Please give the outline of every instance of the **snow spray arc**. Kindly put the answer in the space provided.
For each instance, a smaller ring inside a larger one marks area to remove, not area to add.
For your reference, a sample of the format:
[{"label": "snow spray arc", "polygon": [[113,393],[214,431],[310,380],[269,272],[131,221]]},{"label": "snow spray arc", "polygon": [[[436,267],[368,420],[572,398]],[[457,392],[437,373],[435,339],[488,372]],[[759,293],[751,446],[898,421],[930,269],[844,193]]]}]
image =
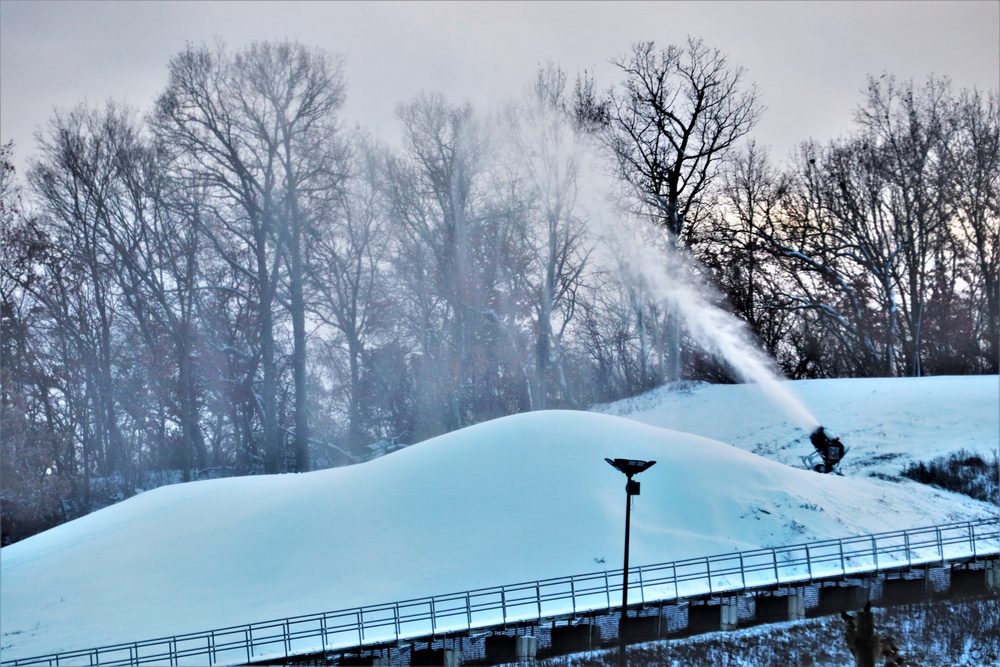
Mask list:
[{"label": "snow spray arc", "polygon": [[556,234],[553,222],[568,226],[558,233],[573,237],[581,217],[588,227],[593,244],[591,256],[612,272],[621,271],[626,281],[645,297],[677,314],[690,334],[705,351],[728,364],[740,380],[758,384],[773,402],[784,407],[794,423],[811,433],[820,424],[780,380],[772,361],[754,345],[747,327],[735,317],[712,303],[714,292],[680,253],[656,249],[653,238],[638,239],[644,233],[649,237],[654,230],[648,221],[627,212],[619,181],[606,175],[612,172],[592,136],[575,125],[558,106],[551,104],[551,91],[545,83],[565,84],[552,70],[527,95],[523,106],[510,106],[505,126],[510,132],[509,146],[523,178],[533,184],[550,225],[549,254]]},{"label": "snow spray arc", "polygon": [[791,421],[808,432],[814,431],[821,424],[788,388],[774,368],[774,362],[755,344],[745,323],[713,303],[717,295],[716,290],[697,274],[692,261],[652,236],[650,223],[629,213],[609,196],[603,203],[591,202],[589,219],[592,232],[598,243],[598,251],[605,261],[614,264],[649,299],[664,306],[680,318],[689,334],[702,349],[727,364],[741,381],[758,385],[770,400],[784,409]]}]

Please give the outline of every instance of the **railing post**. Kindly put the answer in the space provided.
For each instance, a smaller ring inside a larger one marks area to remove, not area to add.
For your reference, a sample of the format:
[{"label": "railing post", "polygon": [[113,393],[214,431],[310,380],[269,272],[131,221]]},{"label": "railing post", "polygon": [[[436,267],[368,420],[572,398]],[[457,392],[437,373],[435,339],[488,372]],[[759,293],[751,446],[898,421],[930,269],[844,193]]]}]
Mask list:
[{"label": "railing post", "polygon": [[935,527],[935,531],[939,549],[939,554],[942,566],[944,565],[945,559],[943,548],[943,538],[940,529],[937,527]]},{"label": "railing post", "polygon": [[466,600],[467,622],[467,628],[470,632],[472,629],[472,623],[471,602],[470,593],[466,591]]},{"label": "railing post", "polygon": [[501,595],[502,611],[502,615],[503,625],[506,626],[507,621],[506,606],[506,602],[505,587],[501,587]]},{"label": "railing post", "polygon": [[780,584],[780,578],[777,560],[776,551],[773,547],[771,550],[772,554],[773,565],[775,576],[775,584]]},{"label": "railing post", "polygon": [[290,636],[290,628],[289,624],[288,619],[284,619],[282,624],[283,636],[283,640],[285,648],[285,655],[287,658],[290,654],[291,647],[290,646],[291,641]]},{"label": "railing post", "polygon": [[741,581],[742,589],[746,591],[745,566],[743,552],[739,552],[740,567]]},{"label": "railing post", "polygon": [[607,571],[605,571],[604,574],[605,588],[606,592],[607,606],[608,609],[611,609],[610,592],[610,586]]},{"label": "railing post", "polygon": [[911,552],[909,542],[909,531],[904,531],[904,547],[906,552],[908,569],[912,569],[912,563]]},{"label": "railing post", "polygon": [[811,582],[813,578],[811,562],[811,557],[808,543],[805,546],[807,565],[807,570],[809,581]]},{"label": "railing post", "polygon": [[871,537],[873,560],[874,570],[876,573],[879,571],[878,558],[878,553],[876,537],[873,534]]},{"label": "railing post", "polygon": [[641,565],[638,569],[639,574],[639,578],[640,600],[642,605],[646,604],[645,603],[644,584],[643,573],[643,569]]},{"label": "railing post", "polygon": [[537,616],[540,621],[542,617],[542,610],[540,590],[540,584],[537,580],[535,583],[536,593],[536,598]]},{"label": "railing post", "polygon": [[708,580],[709,594],[710,596],[712,593],[712,584],[711,569],[710,564],[711,562],[709,558],[705,558],[707,576]]},{"label": "railing post", "polygon": [[975,530],[976,524],[969,522],[968,527],[970,538],[970,542],[972,550],[972,556],[974,561],[978,559],[977,547],[977,543],[976,539]]},{"label": "railing post", "polygon": [[400,634],[401,630],[400,623],[400,617],[399,606],[398,602],[396,602],[393,609],[394,613],[394,622],[395,638],[397,642],[400,640]]},{"label": "railing post", "polygon": [[571,575],[570,578],[571,589],[572,611],[574,618],[576,615],[576,609],[575,586],[575,577]]},{"label": "railing post", "polygon": [[363,611],[360,607],[356,612],[356,621],[359,640],[359,648],[364,645],[363,622],[362,615]]},{"label": "railing post", "polygon": [[673,575],[673,579],[675,590],[675,594],[674,598],[675,600],[679,598],[679,584],[676,569],[676,562],[671,564]]},{"label": "railing post", "polygon": [[430,599],[430,611],[431,621],[432,637],[436,636],[436,615],[435,600],[432,596]]},{"label": "railing post", "polygon": [[247,663],[251,662],[252,656],[252,626],[248,626],[244,632],[245,636],[245,645],[247,653]]}]

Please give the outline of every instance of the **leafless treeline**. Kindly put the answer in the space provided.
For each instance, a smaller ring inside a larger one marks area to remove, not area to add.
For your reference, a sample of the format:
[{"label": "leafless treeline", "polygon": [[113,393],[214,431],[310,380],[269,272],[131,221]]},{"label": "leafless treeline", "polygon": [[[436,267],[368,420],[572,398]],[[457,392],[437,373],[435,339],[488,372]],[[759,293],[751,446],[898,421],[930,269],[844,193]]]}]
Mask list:
[{"label": "leafless treeline", "polygon": [[576,407],[632,395],[673,378],[728,380],[727,370],[692,349],[672,315],[599,258],[588,222],[599,199],[601,163],[619,185],[635,219],[649,221],[665,245],[699,258],[723,297],[790,377],[998,372],[998,117],[996,92],[953,91],[946,80],[920,85],[873,78],[850,135],[825,145],[808,141],[788,164],[777,166],[747,137],[761,112],[755,90],[722,54],[693,39],[679,48],[639,44],[617,62],[624,81],[603,93],[585,74],[572,82],[556,67],[543,68],[519,98],[490,115],[429,92],[399,105],[403,145],[390,149],[337,119],[346,88],[340,58],[291,42],[257,43],[239,51],[191,46],[170,61],[167,87],[147,116],[113,103],[57,113],[40,137],[22,192],[4,147],[2,186],[2,539],[15,540],[160,481],[208,475],[299,471],[363,460],[376,440],[412,442],[493,417],[534,409]]}]

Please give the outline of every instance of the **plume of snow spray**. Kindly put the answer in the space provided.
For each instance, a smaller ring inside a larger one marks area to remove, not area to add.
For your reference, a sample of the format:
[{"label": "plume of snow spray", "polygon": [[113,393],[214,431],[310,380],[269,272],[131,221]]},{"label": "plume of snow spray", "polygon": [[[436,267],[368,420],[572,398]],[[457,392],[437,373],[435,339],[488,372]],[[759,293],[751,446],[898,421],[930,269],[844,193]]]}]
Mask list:
[{"label": "plume of snow spray", "polygon": [[[654,300],[664,303],[681,319],[692,338],[707,352],[726,363],[739,379],[745,382],[756,383],[773,402],[783,407],[792,421],[809,433],[820,425],[810,412],[788,389],[774,369],[772,360],[755,344],[745,323],[713,303],[715,290],[696,274],[690,262],[676,251],[657,252],[650,246],[634,247],[629,254],[636,260],[632,267],[645,290]],[[632,235],[620,235],[618,238],[635,241]]]},{"label": "plume of snow spray", "polygon": [[639,231],[650,224],[637,219],[606,199],[603,205],[592,205],[590,219],[592,232],[599,243],[599,251],[605,261],[618,265],[627,275],[653,302],[663,304],[680,318],[688,333],[702,349],[727,364],[741,381],[757,384],[770,400],[783,408],[794,423],[810,433],[819,426],[819,422],[783,382],[769,356],[754,343],[752,335],[745,323],[715,304],[717,291],[696,273],[693,263],[678,251],[656,247],[651,239],[638,239]]}]

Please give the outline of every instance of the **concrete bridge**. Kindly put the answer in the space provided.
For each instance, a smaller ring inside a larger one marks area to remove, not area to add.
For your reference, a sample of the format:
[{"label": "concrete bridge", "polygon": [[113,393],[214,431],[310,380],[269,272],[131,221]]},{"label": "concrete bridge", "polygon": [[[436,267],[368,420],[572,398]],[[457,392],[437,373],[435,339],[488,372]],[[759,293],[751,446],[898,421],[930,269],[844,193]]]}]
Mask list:
[{"label": "concrete bridge", "polygon": [[599,648],[622,631],[630,642],[684,636],[751,625],[859,610],[869,601],[884,605],[919,602],[946,595],[996,595],[1000,587],[1000,517],[995,518],[713,556],[630,568],[628,579],[630,595],[629,615],[624,628],[619,627],[622,571],[604,571],[316,614],[103,647],[0,662],[0,667],[88,665],[92,666],[286,664],[422,665],[495,664]]}]

